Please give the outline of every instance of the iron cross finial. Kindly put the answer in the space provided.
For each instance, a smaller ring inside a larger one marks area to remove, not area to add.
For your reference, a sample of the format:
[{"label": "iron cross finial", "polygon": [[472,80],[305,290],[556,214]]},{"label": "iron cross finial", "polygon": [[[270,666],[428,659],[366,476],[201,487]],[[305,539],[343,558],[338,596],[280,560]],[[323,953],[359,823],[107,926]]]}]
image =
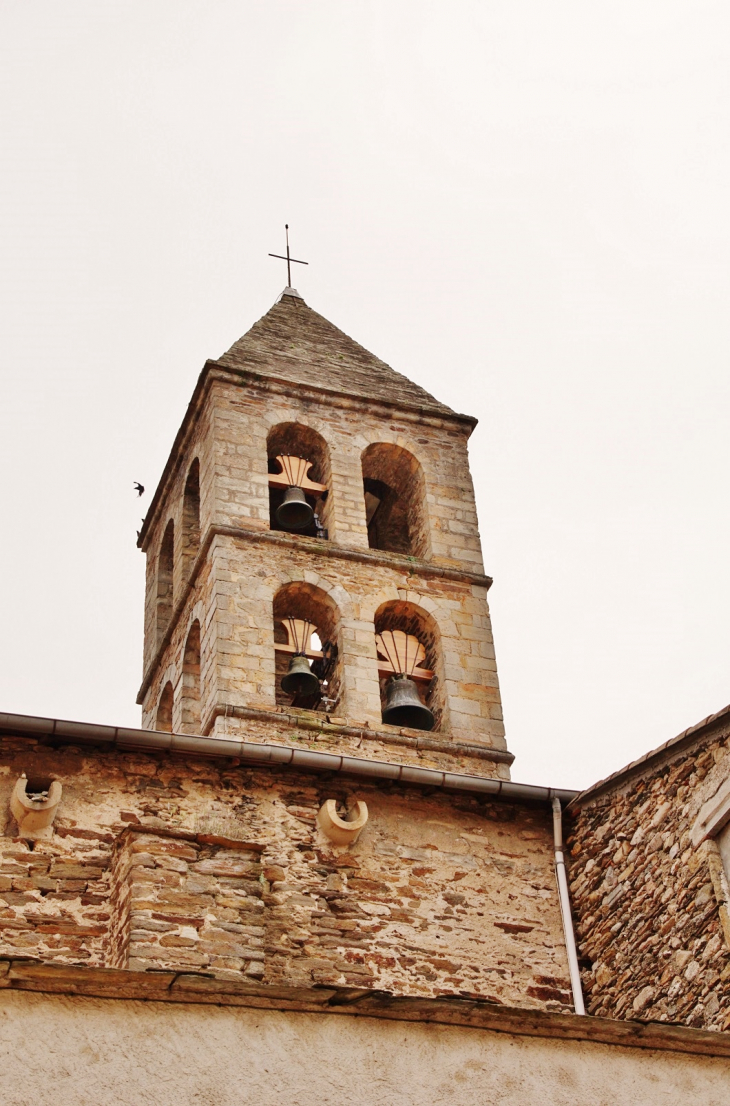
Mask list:
[{"label": "iron cross finial", "polygon": [[290,257],[288,230],[289,230],[288,224],[285,224],[286,238],[286,256],[269,253],[269,256],[287,261],[288,287],[292,288],[291,269],[290,267],[292,262],[302,264],[308,265],[308,262],[295,259]]}]

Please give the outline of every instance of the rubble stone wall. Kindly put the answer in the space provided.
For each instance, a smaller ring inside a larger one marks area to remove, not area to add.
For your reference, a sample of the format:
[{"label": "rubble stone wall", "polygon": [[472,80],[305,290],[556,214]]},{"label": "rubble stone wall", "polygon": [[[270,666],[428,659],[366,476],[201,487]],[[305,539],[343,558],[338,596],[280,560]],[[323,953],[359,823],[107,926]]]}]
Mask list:
[{"label": "rubble stone wall", "polygon": [[220,978],[262,977],[264,973],[264,910],[260,858],[261,847],[231,840],[223,846],[205,835],[163,836],[133,826],[116,839],[112,870],[112,895],[117,909],[112,912],[106,964],[141,971],[148,969],[193,970],[209,966]]},{"label": "rubble stone wall", "polygon": [[[114,834],[84,827],[70,834],[65,826],[59,826],[54,840],[35,843],[32,850],[27,842],[7,836],[0,837],[0,948],[15,955],[36,956],[45,961],[60,960],[100,965],[105,962],[105,947],[110,919],[110,852]],[[3,812],[7,816],[7,800]]]},{"label": "rubble stone wall", "polygon": [[683,1023],[697,1028],[730,1029],[730,933],[721,868],[715,844],[709,840],[693,848],[690,831],[700,809],[730,775],[727,724],[704,736],[692,747],[650,766],[642,773],[621,782],[582,804],[571,830],[569,845],[570,886],[588,1012],[610,1018],[634,1018]]},{"label": "rubble stone wall", "polygon": [[[224,976],[302,985],[335,983],[416,995],[474,995],[499,1003],[551,1010],[570,1010],[571,999],[552,859],[550,810],[383,784],[375,786],[275,769],[250,769],[227,762],[190,758],[44,748],[3,738],[0,809],[7,821],[0,843],[0,951],[90,965],[166,968],[177,965]],[[7,807],[12,786],[22,771],[61,780],[64,792],[51,839],[34,845],[19,840]],[[370,818],[356,843],[348,848],[333,845],[316,825],[319,807],[331,797],[348,808],[358,799],[367,802]]]}]

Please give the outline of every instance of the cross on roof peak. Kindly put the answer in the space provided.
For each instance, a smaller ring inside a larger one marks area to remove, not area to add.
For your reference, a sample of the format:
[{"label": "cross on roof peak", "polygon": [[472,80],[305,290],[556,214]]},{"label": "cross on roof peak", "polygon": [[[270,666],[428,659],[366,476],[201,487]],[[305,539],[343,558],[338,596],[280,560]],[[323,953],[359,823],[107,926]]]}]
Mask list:
[{"label": "cross on roof peak", "polygon": [[308,265],[308,262],[295,259],[290,257],[289,237],[288,232],[289,228],[288,224],[285,224],[286,240],[286,256],[269,253],[269,256],[287,261],[288,287],[292,288],[291,271],[291,262],[295,263]]}]

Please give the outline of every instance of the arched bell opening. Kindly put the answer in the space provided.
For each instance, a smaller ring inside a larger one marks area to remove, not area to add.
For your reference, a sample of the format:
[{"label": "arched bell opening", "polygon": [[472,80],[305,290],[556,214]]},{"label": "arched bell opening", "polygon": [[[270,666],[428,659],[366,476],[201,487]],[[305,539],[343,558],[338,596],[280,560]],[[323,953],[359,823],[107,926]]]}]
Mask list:
[{"label": "arched bell opening", "polygon": [[200,733],[201,717],[201,656],[200,623],[196,618],[191,625],[186,641],[183,657],[181,699],[181,728],[184,733]]},{"label": "arched bell opening", "polygon": [[439,691],[440,648],[438,631],[435,621],[427,612],[413,604],[402,601],[393,601],[382,605],[375,614],[375,629],[383,724],[426,730],[434,730],[440,727],[443,712]]},{"label": "arched bell opening", "polygon": [[391,443],[373,443],[365,449],[362,455],[362,468],[368,538],[370,548],[426,559],[431,554],[426,507],[425,482],[422,469],[416,458],[409,451]]},{"label": "arched bell opening", "polygon": [[187,583],[200,547],[200,485],[199,462],[197,458],[191,464],[185,486],[183,500],[182,525],[182,541],[183,581]]},{"label": "arched bell opening", "polygon": [[276,682],[276,704],[330,713],[335,713],[339,705],[341,682],[338,642],[339,638],[339,618],[337,608],[324,591],[307,583],[296,581],[281,587],[274,600],[274,639]]},{"label": "arched bell opening", "polygon": [[168,681],[164,687],[159,700],[156,716],[155,730],[167,732],[172,732],[173,701],[174,697],[172,682]]},{"label": "arched bell opening", "polygon": [[158,557],[157,570],[156,613],[156,646],[160,646],[169,625],[173,608],[174,533],[174,522],[170,519],[165,530]]},{"label": "arched bell opening", "polygon": [[330,509],[328,495],[330,483],[330,468],[329,451],[325,440],[312,428],[296,423],[282,423],[272,428],[267,439],[267,449],[269,480],[270,528],[315,537],[328,538]]}]

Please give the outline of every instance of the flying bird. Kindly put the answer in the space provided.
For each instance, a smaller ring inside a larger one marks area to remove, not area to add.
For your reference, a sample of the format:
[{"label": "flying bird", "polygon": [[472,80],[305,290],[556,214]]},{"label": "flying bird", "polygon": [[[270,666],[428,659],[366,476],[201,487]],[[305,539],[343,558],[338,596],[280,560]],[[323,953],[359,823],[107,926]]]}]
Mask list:
[{"label": "flying bird", "polygon": [[144,486],[138,482],[134,482],[134,486],[138,493],[138,496],[142,496],[145,490]]}]

